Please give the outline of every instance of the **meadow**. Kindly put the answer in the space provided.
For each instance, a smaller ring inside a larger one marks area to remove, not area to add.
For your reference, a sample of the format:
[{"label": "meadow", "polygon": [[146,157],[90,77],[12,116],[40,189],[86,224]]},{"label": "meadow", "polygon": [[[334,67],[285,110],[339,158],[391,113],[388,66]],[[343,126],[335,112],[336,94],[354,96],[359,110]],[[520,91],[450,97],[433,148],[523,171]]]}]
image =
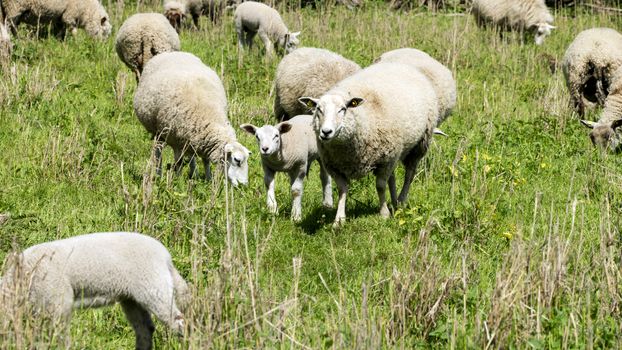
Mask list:
[{"label": "meadow", "polygon": [[[12,252],[42,242],[96,231],[138,231],[158,238],[171,251],[175,265],[191,285],[193,300],[186,314],[191,331],[184,339],[171,334],[156,320],[155,348],[343,348],[347,349],[416,348],[622,348],[622,273],[621,269],[622,157],[597,151],[571,108],[561,69],[557,65],[570,42],[581,30],[598,26],[622,29],[621,17],[581,7],[555,12],[557,28],[541,47],[512,33],[503,36],[477,27],[472,17],[460,12],[390,11],[385,4],[372,2],[354,11],[338,6],[280,10],[291,31],[302,30],[301,45],[331,49],[365,66],[385,51],[401,47],[417,47],[451,68],[458,83],[458,103],[452,115],[440,126],[450,137],[436,137],[413,182],[409,203],[386,221],[379,216],[373,176],[352,183],[347,204],[348,221],[340,229],[332,229],[335,210],[322,208],[318,166],[314,165],[305,185],[302,222],[296,225],[289,220],[291,205],[287,176],[277,176],[278,216],[267,213],[260,161],[254,138],[238,130],[238,139],[252,151],[248,187],[231,188],[219,173],[210,181],[173,175],[172,170],[156,177],[151,155],[154,142],[133,114],[134,77],[115,54],[114,34],[102,43],[88,38],[83,30],[61,42],[52,37],[37,39],[30,28],[20,27],[10,66],[0,72],[0,212],[10,215],[0,226],[0,262]],[[202,18],[202,29],[181,32],[182,50],[195,54],[220,74],[227,91],[232,125],[273,123],[271,92],[277,60],[264,61],[261,42],[240,61],[230,12],[217,26]],[[119,307],[75,311],[70,328],[72,348],[113,349],[134,347],[134,334]],[[49,326],[19,310],[0,309],[0,349],[61,348],[62,330]],[[158,4],[104,1],[116,30],[133,12],[161,11]],[[172,163],[172,150],[166,149],[164,163]],[[594,110],[586,117],[595,121],[600,113]]]}]

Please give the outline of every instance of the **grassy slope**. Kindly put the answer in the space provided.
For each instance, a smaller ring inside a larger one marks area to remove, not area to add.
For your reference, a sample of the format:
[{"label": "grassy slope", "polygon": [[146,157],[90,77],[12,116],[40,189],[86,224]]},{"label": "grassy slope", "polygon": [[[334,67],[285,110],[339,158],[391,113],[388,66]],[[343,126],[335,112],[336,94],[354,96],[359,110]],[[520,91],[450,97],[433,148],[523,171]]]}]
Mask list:
[{"label": "grassy slope", "polygon": [[[276,218],[266,214],[261,169],[256,151],[250,162],[250,186],[233,191],[228,203],[221,182],[189,181],[184,177],[153,178],[149,159],[152,141],[133,115],[132,102],[135,81],[116,56],[113,37],[102,44],[88,39],[83,33],[64,42],[30,39],[24,31],[15,46],[14,73],[0,75],[0,212],[11,212],[11,220],[0,228],[0,259],[12,249],[87,232],[115,230],[135,230],[158,237],[172,252],[176,265],[194,286],[195,300],[188,314],[195,330],[187,340],[192,346],[267,347],[284,346],[384,347],[416,345],[474,347],[507,345],[544,347],[589,344],[606,347],[620,347],[619,217],[622,211],[621,158],[599,154],[590,146],[586,131],[567,108],[567,95],[561,72],[551,75],[545,55],[559,58],[578,31],[595,26],[620,27],[620,19],[581,13],[575,18],[560,13],[555,22],[559,28],[542,47],[523,45],[512,34],[503,39],[477,28],[471,17],[418,13],[402,14],[374,8],[353,12],[338,8],[320,12],[304,10],[283,15],[292,29],[303,29],[303,45],[329,48],[365,66],[385,50],[406,46],[421,48],[448,65],[455,73],[459,86],[458,107],[442,127],[451,138],[436,138],[413,185],[409,207],[399,210],[391,221],[377,217],[377,200],[371,176],[352,184],[348,205],[348,225],[337,231],[330,229],[335,210],[323,210],[317,166],[306,184],[301,226],[288,221],[290,206],[286,180],[281,175],[276,189],[281,211]],[[265,63],[257,49],[238,63],[232,20],[228,16],[220,28],[204,22],[204,30],[183,32],[182,48],[195,54],[222,75],[230,100],[230,118],[233,124],[271,122],[271,84],[277,62]],[[118,308],[76,312],[71,332],[75,348],[105,348],[132,347],[133,333]],[[184,348],[187,344],[166,336],[158,324],[157,344]],[[116,28],[135,8],[121,12],[109,7]],[[1,339],[2,348],[28,337],[28,332]],[[239,132],[240,141],[255,150],[255,140]],[[0,324],[0,334],[16,326]]]}]

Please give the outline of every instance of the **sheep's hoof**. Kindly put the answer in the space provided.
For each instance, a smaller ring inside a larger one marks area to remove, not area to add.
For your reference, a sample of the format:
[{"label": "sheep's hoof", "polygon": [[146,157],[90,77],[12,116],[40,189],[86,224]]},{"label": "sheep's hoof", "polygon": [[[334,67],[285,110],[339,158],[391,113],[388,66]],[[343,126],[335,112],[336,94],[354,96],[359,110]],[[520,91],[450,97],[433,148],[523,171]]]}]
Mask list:
[{"label": "sheep's hoof", "polygon": [[294,223],[297,223],[301,222],[301,214],[297,213],[299,214],[292,214],[291,219]]},{"label": "sheep's hoof", "polygon": [[338,229],[344,225],[346,220],[344,216],[343,218],[336,218],[335,221],[332,226],[334,230],[335,229]]},{"label": "sheep's hoof", "polygon": [[385,219],[389,218],[391,215],[391,214],[387,206],[386,205],[382,207],[380,211],[380,216]]},{"label": "sheep's hoof", "polygon": [[323,207],[331,209],[332,207],[333,209],[333,202],[331,201],[325,201],[322,203]]},{"label": "sheep's hoof", "polygon": [[268,206],[268,210],[270,213],[275,215],[278,214],[278,208],[276,204],[277,203],[269,203]]}]

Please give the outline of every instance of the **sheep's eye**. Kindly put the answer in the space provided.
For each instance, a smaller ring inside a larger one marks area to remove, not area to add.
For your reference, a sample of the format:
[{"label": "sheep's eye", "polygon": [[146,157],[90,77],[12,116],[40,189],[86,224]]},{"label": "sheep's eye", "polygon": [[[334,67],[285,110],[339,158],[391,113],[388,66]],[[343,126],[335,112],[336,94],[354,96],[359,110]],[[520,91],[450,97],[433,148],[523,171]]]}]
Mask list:
[{"label": "sheep's eye", "polygon": [[274,135],[273,139],[275,140],[279,138],[277,137],[280,135]]},{"label": "sheep's eye", "polygon": [[259,140],[259,136],[257,135],[255,135],[257,140]]}]

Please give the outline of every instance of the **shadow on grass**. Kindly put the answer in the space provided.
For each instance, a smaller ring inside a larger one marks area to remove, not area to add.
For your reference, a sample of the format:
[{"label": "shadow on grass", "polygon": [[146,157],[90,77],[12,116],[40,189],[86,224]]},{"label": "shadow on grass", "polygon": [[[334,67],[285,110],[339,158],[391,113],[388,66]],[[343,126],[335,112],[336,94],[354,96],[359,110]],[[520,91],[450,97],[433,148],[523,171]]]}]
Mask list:
[{"label": "shadow on grass", "polygon": [[[326,208],[322,206],[316,206],[311,212],[304,216],[302,221],[297,225],[308,235],[315,235],[321,228],[332,225],[336,214],[336,208]],[[356,218],[369,216],[378,215],[379,210],[376,202],[360,202],[355,200],[355,206],[352,208],[346,208],[346,213],[347,219],[346,223]]]}]

